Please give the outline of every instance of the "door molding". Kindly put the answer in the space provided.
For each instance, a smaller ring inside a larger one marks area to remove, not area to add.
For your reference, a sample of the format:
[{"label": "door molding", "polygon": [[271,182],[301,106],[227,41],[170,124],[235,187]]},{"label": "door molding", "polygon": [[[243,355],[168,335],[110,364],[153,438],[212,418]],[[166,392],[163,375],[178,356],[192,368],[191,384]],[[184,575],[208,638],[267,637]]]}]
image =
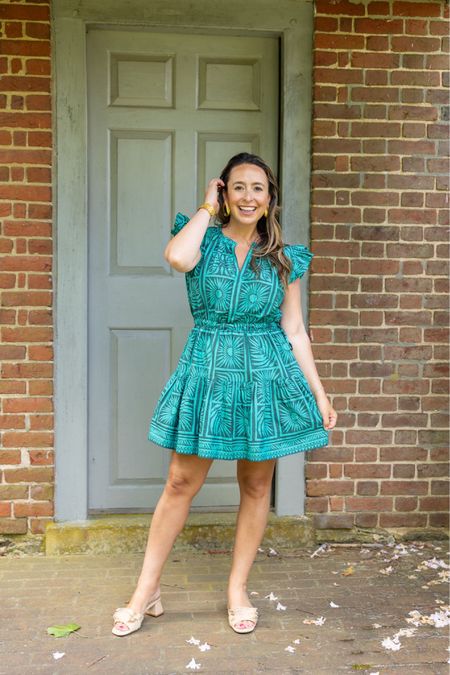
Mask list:
[{"label": "door molding", "polygon": [[[91,26],[98,28],[136,28],[185,33],[202,33],[239,36],[260,36],[279,37],[281,46],[280,172],[280,185],[283,208],[283,229],[285,242],[309,244],[310,179],[310,155],[312,84],[313,5],[309,0],[246,0],[230,0],[221,4],[219,13],[209,0],[196,0],[189,3],[190,14],[185,14],[182,0],[131,0],[125,3],[109,0],[52,0],[55,89],[53,100],[55,127],[54,174],[55,204],[55,447],[56,466],[55,519],[60,521],[88,519],[88,451],[87,440],[88,414],[87,313],[88,291],[87,132],[86,31]],[[304,454],[298,453],[277,460],[275,509],[277,515],[302,515],[304,511]],[[306,323],[308,293],[304,282],[302,289]]]}]

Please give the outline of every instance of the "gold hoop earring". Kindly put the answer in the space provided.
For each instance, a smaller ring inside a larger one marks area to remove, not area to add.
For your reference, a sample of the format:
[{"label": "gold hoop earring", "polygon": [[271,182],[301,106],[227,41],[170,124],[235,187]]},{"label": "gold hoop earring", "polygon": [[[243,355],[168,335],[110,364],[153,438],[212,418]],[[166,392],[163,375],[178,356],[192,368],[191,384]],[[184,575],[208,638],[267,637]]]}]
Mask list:
[{"label": "gold hoop earring", "polygon": [[230,210],[229,207],[227,203],[224,203],[224,209],[227,216],[231,215],[230,214]]},{"label": "gold hoop earring", "polygon": [[268,210],[266,207],[264,214],[264,215],[267,219],[268,215]]}]

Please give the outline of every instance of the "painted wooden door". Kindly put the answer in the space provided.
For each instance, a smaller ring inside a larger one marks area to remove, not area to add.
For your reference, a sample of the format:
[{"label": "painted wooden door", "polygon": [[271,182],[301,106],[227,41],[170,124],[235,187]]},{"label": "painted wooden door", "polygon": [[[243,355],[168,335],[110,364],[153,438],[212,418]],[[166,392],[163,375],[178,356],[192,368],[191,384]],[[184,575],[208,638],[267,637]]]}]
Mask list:
[{"label": "painted wooden door", "polygon": [[[171,269],[162,256],[176,211],[192,214],[203,199],[206,185],[234,153],[247,150],[262,155],[273,167],[277,167],[278,139],[278,39],[93,29],[88,32],[87,69],[88,73],[89,203],[89,309],[88,344],[89,394],[88,398],[89,512],[153,510],[164,486],[171,452],[147,440],[148,425],[159,394],[175,367],[193,322],[188,305],[183,275]],[[192,509],[233,509],[240,501],[235,477],[236,463],[216,459]]]}]

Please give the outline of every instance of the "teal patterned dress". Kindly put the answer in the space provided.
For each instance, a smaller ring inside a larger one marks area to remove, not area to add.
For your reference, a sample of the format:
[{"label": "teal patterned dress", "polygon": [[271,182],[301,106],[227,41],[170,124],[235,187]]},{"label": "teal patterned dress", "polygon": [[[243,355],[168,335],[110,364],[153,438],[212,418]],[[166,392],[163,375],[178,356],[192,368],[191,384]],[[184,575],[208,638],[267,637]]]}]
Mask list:
[{"label": "teal patterned dress", "polygon": [[[325,446],[328,442],[328,432],[307,381],[292,351],[292,347],[280,323],[284,292],[276,270],[266,257],[255,259],[258,264],[257,274],[249,266],[253,243],[240,271],[234,249],[237,244],[223,233],[221,226],[211,225],[207,229],[201,244],[202,257],[195,267],[185,274],[188,299],[194,322],[176,368],[165,385],[158,400],[149,426],[148,439],[163,447],[172,449],[179,453],[217,459],[261,461]],[[285,245],[284,251],[293,263],[289,283],[304,275],[314,255],[304,245]],[[171,233],[175,236],[190,219],[178,212]]]}]

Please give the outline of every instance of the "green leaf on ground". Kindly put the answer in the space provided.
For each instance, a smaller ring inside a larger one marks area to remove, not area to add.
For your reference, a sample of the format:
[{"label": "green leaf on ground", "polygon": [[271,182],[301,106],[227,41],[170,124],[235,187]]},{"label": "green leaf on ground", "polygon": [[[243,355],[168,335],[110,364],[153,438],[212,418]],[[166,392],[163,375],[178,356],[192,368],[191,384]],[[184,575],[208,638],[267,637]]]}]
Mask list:
[{"label": "green leaf on ground", "polygon": [[361,670],[367,670],[372,668],[373,666],[370,664],[352,664],[351,668],[354,670],[360,671]]},{"label": "green leaf on ground", "polygon": [[63,637],[68,635],[72,632],[77,630],[82,627],[75,623],[64,625],[58,625],[52,626],[47,628],[47,633],[56,637]]}]

